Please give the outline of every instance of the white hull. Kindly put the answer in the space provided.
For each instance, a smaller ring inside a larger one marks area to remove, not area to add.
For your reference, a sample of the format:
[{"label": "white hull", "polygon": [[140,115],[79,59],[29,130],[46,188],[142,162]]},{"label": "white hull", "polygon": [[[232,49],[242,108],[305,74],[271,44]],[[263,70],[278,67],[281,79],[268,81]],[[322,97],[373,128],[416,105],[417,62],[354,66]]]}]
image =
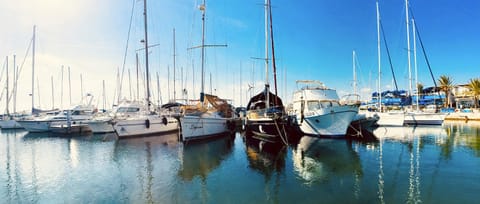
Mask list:
[{"label": "white hull", "polygon": [[368,113],[367,116],[371,116],[369,114],[375,115],[375,113],[378,117],[377,125],[382,126],[403,126],[405,118],[405,113],[401,112],[387,112],[383,113],[379,112],[368,112]]},{"label": "white hull", "polygon": [[212,115],[205,113],[199,116],[195,116],[187,115],[180,118],[180,121],[182,129],[182,135],[183,141],[199,139],[220,134],[224,133],[229,131],[227,124],[227,118],[219,117],[215,117]]},{"label": "white hull", "polygon": [[19,129],[23,128],[17,121],[13,120],[1,120],[0,123],[0,128],[3,129]]},{"label": "white hull", "polygon": [[434,113],[416,112],[412,112],[410,113],[406,113],[405,116],[404,124],[415,125],[441,125],[443,122],[445,118],[446,114],[444,113]]},{"label": "white hull", "polygon": [[29,120],[27,121],[17,121],[20,125],[28,131],[31,132],[47,132],[51,129],[50,128],[51,121],[43,121],[33,120]]},{"label": "white hull", "polygon": [[125,120],[121,120],[117,121],[113,127],[119,138],[125,138],[142,136],[155,135],[163,134],[169,132],[178,131],[178,120],[172,117],[166,116],[148,115],[150,116],[137,117],[133,118],[129,118]]},{"label": "white hull", "polygon": [[297,115],[297,119],[300,128],[303,133],[311,135],[317,135],[333,137],[345,137],[347,130],[353,119],[357,115],[358,111],[358,107],[353,105],[351,106],[341,106],[335,107],[316,110],[315,114],[311,116],[305,116],[303,123],[301,120],[301,116]]},{"label": "white hull", "polygon": [[115,132],[111,119],[104,119],[100,120],[90,120],[82,122],[82,124],[86,124],[89,126],[93,133],[110,133]]}]

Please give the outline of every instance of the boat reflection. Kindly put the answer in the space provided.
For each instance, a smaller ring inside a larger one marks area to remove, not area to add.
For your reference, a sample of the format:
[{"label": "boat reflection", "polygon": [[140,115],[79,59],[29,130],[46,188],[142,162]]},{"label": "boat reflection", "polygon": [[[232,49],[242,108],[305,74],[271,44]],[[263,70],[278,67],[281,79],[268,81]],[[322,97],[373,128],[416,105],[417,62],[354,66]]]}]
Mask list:
[{"label": "boat reflection", "polygon": [[226,136],[218,137],[207,140],[197,141],[193,141],[186,143],[184,143],[183,150],[180,154],[180,162],[181,160],[180,168],[178,174],[183,180],[189,181],[193,180],[197,175],[204,181],[205,181],[209,173],[220,166],[221,162],[225,159],[231,154],[234,143],[235,134],[227,134]]},{"label": "boat reflection", "polygon": [[419,126],[397,127],[379,127],[373,131],[374,135],[381,140],[392,140],[399,141],[406,144],[413,145],[414,140],[418,139],[420,144],[420,148],[427,144],[435,145],[441,147],[441,156],[445,159],[449,159],[455,148],[465,147],[473,151],[473,155],[480,156],[480,122],[474,121],[467,122],[459,121],[449,121],[440,126]]},{"label": "boat reflection", "polygon": [[338,176],[347,176],[351,175],[358,180],[363,175],[362,168],[359,156],[352,147],[351,141],[347,140],[343,140],[303,136],[298,143],[297,148],[293,150],[293,156],[292,154],[294,169],[297,175],[302,179],[303,179],[305,184],[310,185],[316,182],[326,181],[331,178],[338,178]]},{"label": "boat reflection", "polygon": [[265,176],[267,182],[275,172],[279,173],[285,170],[285,160],[287,153],[287,147],[281,144],[277,145],[269,144],[262,143],[261,141],[247,139],[245,140],[247,159],[249,163],[248,167],[261,173]]}]

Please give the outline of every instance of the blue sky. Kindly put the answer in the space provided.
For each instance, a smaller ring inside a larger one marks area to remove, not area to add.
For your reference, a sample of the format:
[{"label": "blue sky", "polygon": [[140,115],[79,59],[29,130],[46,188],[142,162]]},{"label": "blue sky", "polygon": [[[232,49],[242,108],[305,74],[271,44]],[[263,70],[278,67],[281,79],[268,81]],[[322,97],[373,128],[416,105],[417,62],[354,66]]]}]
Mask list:
[{"label": "blue sky", "polygon": [[[83,89],[101,99],[102,79],[106,81],[108,103],[112,103],[115,90],[117,69],[122,68],[132,7],[134,3],[133,22],[128,47],[122,93],[124,97],[130,98],[128,69],[131,73],[131,84],[135,89],[135,50],[142,47],[143,31],[142,1],[124,0],[109,0],[99,1],[23,0],[13,1],[1,0],[0,16],[3,28],[0,34],[0,57],[9,56],[11,69],[13,54],[17,54],[17,65],[22,61],[32,34],[32,26],[37,24],[36,65],[40,87],[40,107],[49,109],[52,105],[51,76],[54,81],[54,95],[56,107],[62,103],[65,107],[69,105],[68,78],[65,67],[63,100],[61,100],[61,66],[71,66],[72,90],[72,104],[80,100],[80,73],[83,79]],[[330,87],[337,89],[340,96],[352,92],[352,50],[356,50],[359,66],[358,71],[359,89],[363,89],[365,98],[371,91],[376,90],[375,81],[378,77],[376,15],[375,0],[335,0],[303,1],[273,0],[273,22],[278,72],[279,95],[288,103],[295,88],[295,80],[306,79],[320,80]],[[262,0],[207,0],[206,44],[228,44],[227,48],[207,48],[206,69],[206,89],[210,93],[210,73],[214,92],[219,96],[232,99],[235,105],[246,104],[249,96],[261,90],[265,79],[263,61],[251,59],[264,56],[264,18]],[[444,74],[452,77],[455,83],[467,83],[469,79],[480,76],[479,44],[480,22],[480,2],[473,0],[464,0],[460,2],[443,0],[430,1],[410,0],[410,4],[436,78]],[[173,27],[176,31],[177,76],[176,80],[177,98],[180,98],[181,77],[179,71],[184,70],[183,80],[188,93],[188,98],[198,98],[200,86],[200,50],[186,50],[201,43],[201,13],[196,7],[201,4],[201,0],[181,0],[171,1],[149,0],[148,5],[149,44],[160,44],[150,50],[150,67],[154,100],[158,100],[156,73],[160,75],[162,103],[173,97]],[[405,9],[403,0],[385,0],[379,2],[381,16],[400,89],[408,89],[407,46],[405,23]],[[30,105],[31,68],[29,55],[19,78],[18,109],[28,109]],[[427,86],[433,85],[418,43],[417,56],[420,82]],[[391,88],[391,75],[385,48],[382,39],[382,89]],[[248,84],[255,84],[255,91],[247,92]],[[140,64],[144,63],[144,53],[139,52]],[[168,74],[170,70],[170,91],[168,91]],[[101,100],[94,102],[101,105]],[[1,84],[5,84],[3,76]]]}]

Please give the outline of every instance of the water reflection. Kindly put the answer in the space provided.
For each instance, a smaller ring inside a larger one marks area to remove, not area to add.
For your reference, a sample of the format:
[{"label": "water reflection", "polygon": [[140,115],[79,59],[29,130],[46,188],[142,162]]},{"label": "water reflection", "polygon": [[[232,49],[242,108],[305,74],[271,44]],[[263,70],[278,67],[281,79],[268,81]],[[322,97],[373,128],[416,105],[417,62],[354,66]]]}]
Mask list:
[{"label": "water reflection", "polygon": [[202,181],[205,181],[209,173],[215,169],[220,166],[221,162],[225,159],[231,154],[234,143],[234,139],[235,135],[229,135],[215,138],[205,141],[200,141],[185,143],[183,147],[183,151],[180,156],[181,164],[178,174],[181,178],[187,181],[190,181],[198,175]]},{"label": "water reflection", "polygon": [[447,133],[448,137],[447,141],[445,142],[449,147],[457,145],[466,147],[472,150],[476,157],[480,157],[480,121],[472,121],[466,122],[454,121],[450,122],[444,123],[444,127]]},{"label": "water reflection", "polygon": [[2,131],[0,137],[0,200],[4,203],[213,203],[293,203],[299,201],[309,203],[473,203],[477,197],[480,176],[479,139],[480,124],[446,123],[440,126],[396,127],[383,127],[373,130],[378,142],[362,142],[351,140],[308,137],[302,137],[292,146],[263,146],[247,140],[239,134],[195,143],[179,143],[177,134],[120,140],[108,135],[94,135],[83,137],[53,137],[48,134],[28,134],[24,131]]},{"label": "water reflection", "polygon": [[285,168],[285,158],[287,154],[287,147],[281,144],[277,145],[265,144],[264,146],[261,142],[254,140],[245,139],[244,141],[246,146],[245,149],[247,157],[248,163],[249,168],[259,172],[264,175],[267,181],[270,180],[273,173],[281,173]]},{"label": "water reflection", "polygon": [[116,144],[114,145],[113,166],[117,168],[111,171],[116,173],[115,182],[116,186],[111,186],[117,194],[114,200],[126,202],[158,203],[170,196],[168,193],[174,190],[168,185],[163,185],[164,183],[171,184],[175,182],[173,174],[178,168],[175,162],[179,156],[176,152],[180,145],[178,141],[178,133],[172,133],[163,135],[148,137],[131,138],[112,141]]},{"label": "water reflection", "polygon": [[[440,126],[422,126],[400,127],[381,127],[374,130],[374,134],[380,139],[378,178],[378,193],[380,202],[385,203],[384,196],[385,189],[392,189],[392,187],[397,185],[402,186],[405,182],[406,190],[406,203],[418,203],[427,200],[434,200],[437,198],[431,198],[431,192],[438,188],[436,183],[445,180],[445,176],[450,179],[460,179],[456,173],[458,167],[452,167],[449,163],[454,161],[454,155],[468,157],[465,153],[479,157],[480,147],[480,124],[457,122],[447,122]],[[392,169],[393,177],[390,186],[386,185],[385,178],[389,171],[384,169]],[[389,166],[384,165],[384,163],[392,163],[392,161],[385,161],[384,157],[391,158],[394,154],[398,154],[398,159],[393,161],[393,168]],[[439,188],[448,191],[449,187],[443,186]],[[425,192],[430,192],[430,194],[422,195]],[[401,179],[404,174],[406,179]]]},{"label": "water reflection", "polygon": [[294,168],[298,176],[303,180],[305,184],[310,185],[314,183],[323,181],[341,176],[350,175],[354,175],[357,180],[363,175],[362,168],[359,156],[354,150],[350,141],[344,140],[320,138],[308,136],[303,136],[300,140],[292,155]]}]

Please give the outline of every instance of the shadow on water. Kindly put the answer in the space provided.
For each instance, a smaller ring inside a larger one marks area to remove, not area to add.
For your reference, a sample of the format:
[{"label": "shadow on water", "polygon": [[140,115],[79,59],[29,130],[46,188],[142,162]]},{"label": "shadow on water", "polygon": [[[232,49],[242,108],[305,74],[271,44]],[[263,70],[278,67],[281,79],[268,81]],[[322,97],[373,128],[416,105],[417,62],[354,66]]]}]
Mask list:
[{"label": "shadow on water", "polygon": [[354,150],[351,142],[347,140],[331,139],[308,136],[303,136],[300,140],[297,146],[293,151],[292,157],[293,161],[294,169],[299,177],[303,179],[305,184],[310,185],[317,182],[327,181],[331,178],[338,176],[353,175],[360,178],[363,174],[361,163],[359,156]]},{"label": "shadow on water", "polygon": [[193,180],[197,176],[201,178],[202,182],[205,182],[208,175],[211,172],[215,169],[220,166],[221,162],[227,158],[232,152],[234,144],[234,134],[227,134],[220,137],[211,138],[207,140],[195,141],[191,141],[183,144],[183,151],[180,157],[181,162],[181,166],[178,172],[178,176],[184,180],[189,181]]}]

